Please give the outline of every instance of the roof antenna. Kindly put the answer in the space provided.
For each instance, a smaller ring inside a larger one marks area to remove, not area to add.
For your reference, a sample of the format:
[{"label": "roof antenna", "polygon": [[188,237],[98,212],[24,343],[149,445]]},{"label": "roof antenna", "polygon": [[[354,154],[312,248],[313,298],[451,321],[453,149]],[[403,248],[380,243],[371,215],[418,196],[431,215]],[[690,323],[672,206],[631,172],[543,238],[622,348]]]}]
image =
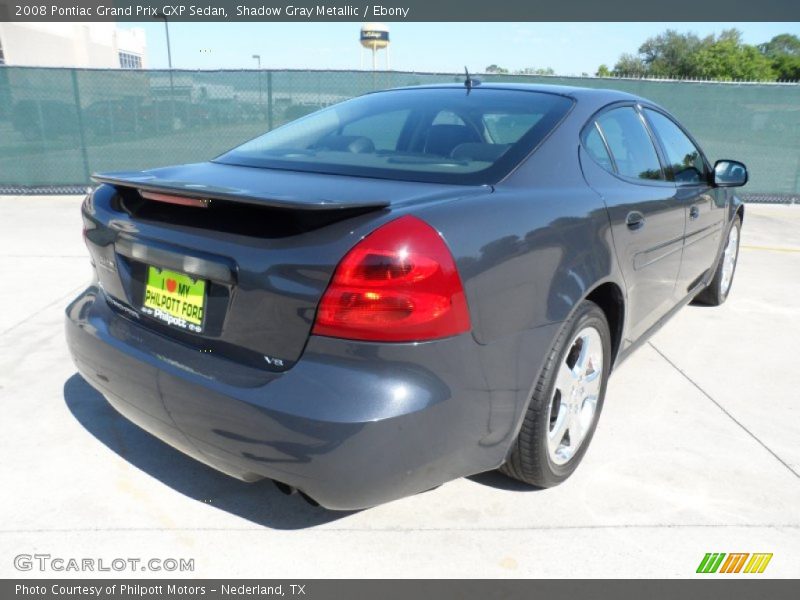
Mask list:
[{"label": "roof antenna", "polygon": [[478,86],[481,82],[477,79],[473,79],[470,75],[466,66],[465,67],[465,74],[466,78],[463,85],[467,88],[467,96],[473,88]]}]

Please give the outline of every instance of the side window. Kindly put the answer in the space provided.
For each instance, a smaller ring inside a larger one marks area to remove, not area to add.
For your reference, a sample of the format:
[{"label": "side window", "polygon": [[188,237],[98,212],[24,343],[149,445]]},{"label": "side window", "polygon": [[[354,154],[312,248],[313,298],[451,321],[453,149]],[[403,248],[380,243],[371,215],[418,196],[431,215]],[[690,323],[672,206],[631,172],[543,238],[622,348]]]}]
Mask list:
[{"label": "side window", "polygon": [[521,113],[487,113],[483,115],[483,123],[490,136],[492,141],[497,144],[512,144],[516,142],[536,124],[541,119],[543,115],[539,114]]},{"label": "side window", "polygon": [[631,178],[650,180],[663,180],[664,178],[654,145],[639,116],[633,107],[621,107],[602,114],[597,120],[608,144],[619,174]]},{"label": "side window", "polygon": [[453,112],[449,110],[442,110],[437,114],[432,123],[432,125],[465,125],[465,124],[462,118]]},{"label": "side window", "polygon": [[409,110],[400,110],[366,117],[349,123],[342,128],[342,135],[367,137],[373,141],[376,150],[396,150],[398,141],[409,114]]},{"label": "side window", "polygon": [[604,168],[609,171],[614,171],[613,163],[609,155],[596,124],[594,122],[591,127],[584,136],[584,147],[593,159]]},{"label": "side window", "polygon": [[699,150],[675,123],[667,117],[660,113],[649,109],[645,109],[647,117],[651,124],[653,129],[663,145],[669,165],[667,169],[667,178],[680,183],[699,183],[707,181],[707,174],[704,160]]}]

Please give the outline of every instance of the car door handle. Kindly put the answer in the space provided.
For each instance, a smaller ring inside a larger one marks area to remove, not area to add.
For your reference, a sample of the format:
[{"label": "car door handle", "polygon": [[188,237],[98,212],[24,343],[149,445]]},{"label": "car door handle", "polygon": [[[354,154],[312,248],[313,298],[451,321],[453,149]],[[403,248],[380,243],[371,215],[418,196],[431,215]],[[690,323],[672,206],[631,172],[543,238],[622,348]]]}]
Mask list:
[{"label": "car door handle", "polygon": [[690,220],[694,220],[698,218],[700,215],[700,210],[698,206],[694,205],[695,206],[691,206],[689,212],[689,216]]},{"label": "car door handle", "polygon": [[637,211],[632,211],[627,214],[626,219],[626,224],[628,228],[633,231],[640,229],[645,225],[645,217],[641,212]]}]

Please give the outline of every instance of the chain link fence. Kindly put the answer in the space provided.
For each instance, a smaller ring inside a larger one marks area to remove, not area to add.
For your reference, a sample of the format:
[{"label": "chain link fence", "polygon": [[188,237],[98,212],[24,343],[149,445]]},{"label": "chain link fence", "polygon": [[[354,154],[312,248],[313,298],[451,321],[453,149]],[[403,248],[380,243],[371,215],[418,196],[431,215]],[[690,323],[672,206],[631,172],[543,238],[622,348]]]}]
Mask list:
[{"label": "chain link fence", "polygon": [[[261,133],[320,108],[372,90],[402,86],[463,81],[463,74],[394,72],[261,70],[213,71],[108,70],[0,67],[0,193],[69,191],[87,186],[92,172],[144,169],[172,164],[205,161]],[[612,88],[638,94],[667,107],[695,135],[711,159],[734,158],[747,163],[752,177],[744,192],[754,201],[800,202],[800,84],[726,83],[539,76],[481,75],[483,81],[511,81]]]}]

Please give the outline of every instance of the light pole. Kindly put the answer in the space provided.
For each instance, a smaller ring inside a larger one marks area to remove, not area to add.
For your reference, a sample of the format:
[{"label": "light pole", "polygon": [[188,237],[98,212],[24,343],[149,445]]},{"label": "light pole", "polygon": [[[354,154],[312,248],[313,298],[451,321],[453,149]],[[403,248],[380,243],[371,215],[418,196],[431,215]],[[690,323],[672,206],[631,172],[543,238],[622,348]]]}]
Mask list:
[{"label": "light pole", "polygon": [[258,79],[258,101],[259,113],[262,109],[262,95],[261,72],[261,56],[258,54],[253,54],[252,57],[253,59],[257,60],[257,67],[258,71],[257,75]]},{"label": "light pole", "polygon": [[171,118],[170,129],[174,129],[175,121],[174,88],[174,83],[173,79],[171,53],[171,48],[168,23],[168,19],[162,12],[157,10],[154,18],[164,20],[168,58],[169,79],[170,85],[170,98]]},{"label": "light pole", "polygon": [[168,68],[172,71],[171,48],[170,37],[169,33],[168,20],[166,16],[160,12],[156,12],[156,18],[164,20],[166,38],[168,58]]}]

